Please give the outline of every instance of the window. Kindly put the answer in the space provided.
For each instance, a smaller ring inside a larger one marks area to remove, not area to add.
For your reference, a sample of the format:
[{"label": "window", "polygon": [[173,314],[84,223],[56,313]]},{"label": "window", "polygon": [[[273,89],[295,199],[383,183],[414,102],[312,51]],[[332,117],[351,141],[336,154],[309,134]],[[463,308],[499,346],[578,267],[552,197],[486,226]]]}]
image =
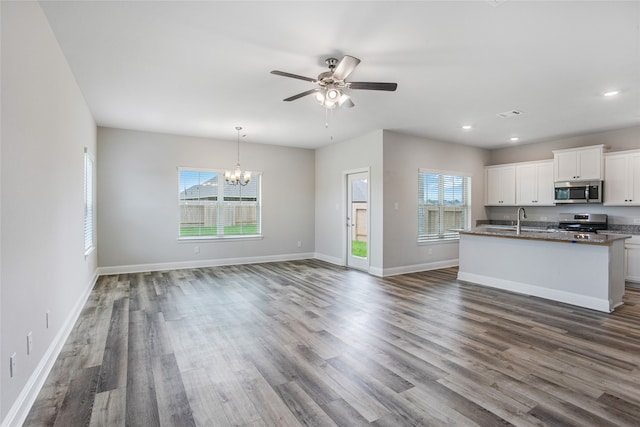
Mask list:
[{"label": "window", "polygon": [[424,170],[420,170],[418,176],[418,241],[442,240],[447,239],[456,239],[460,236],[454,229],[469,228],[471,217],[471,177],[458,174]]},{"label": "window", "polygon": [[84,243],[85,255],[89,253],[94,247],[94,196],[93,192],[94,180],[94,162],[85,147],[84,158]]},{"label": "window", "polygon": [[179,239],[207,238],[252,237],[261,236],[261,175],[253,172],[251,181],[245,186],[226,184],[224,177],[224,171],[187,169],[179,168]]}]

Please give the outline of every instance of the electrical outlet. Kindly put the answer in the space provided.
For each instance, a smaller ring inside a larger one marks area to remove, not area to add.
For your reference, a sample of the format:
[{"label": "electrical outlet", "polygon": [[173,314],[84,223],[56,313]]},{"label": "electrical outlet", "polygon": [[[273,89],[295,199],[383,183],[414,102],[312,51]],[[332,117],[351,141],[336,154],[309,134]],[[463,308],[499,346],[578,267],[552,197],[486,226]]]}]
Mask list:
[{"label": "electrical outlet", "polygon": [[540,220],[543,221],[549,220],[548,219],[548,217],[546,216],[541,216]]},{"label": "electrical outlet", "polygon": [[433,252],[432,248],[428,248],[427,253],[428,255],[432,255],[433,253]]},{"label": "electrical outlet", "polygon": [[33,339],[32,332],[29,332],[27,336],[27,355],[30,355],[33,347]]},{"label": "electrical outlet", "polygon": [[15,374],[16,376],[16,361],[17,355],[18,354],[14,353],[10,356],[10,377],[14,377]]},{"label": "electrical outlet", "polygon": [[198,246],[194,246],[194,254],[199,254],[200,252],[200,247]]},{"label": "electrical outlet", "polygon": [[640,224],[640,217],[635,217],[634,219],[634,223],[636,224]]},{"label": "electrical outlet", "polygon": [[297,246],[299,249],[302,245],[302,242],[300,241],[297,242]]}]

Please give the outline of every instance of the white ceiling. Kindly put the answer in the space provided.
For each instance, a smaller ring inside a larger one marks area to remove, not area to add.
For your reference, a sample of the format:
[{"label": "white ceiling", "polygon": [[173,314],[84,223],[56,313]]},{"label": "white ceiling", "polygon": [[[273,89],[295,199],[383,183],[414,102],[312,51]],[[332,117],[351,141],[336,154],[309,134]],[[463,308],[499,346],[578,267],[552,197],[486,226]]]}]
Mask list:
[{"label": "white ceiling", "polygon": [[[500,1],[480,0],[476,1],[336,1],[255,1],[205,1],[79,2],[44,1],[40,2],[98,124],[104,126],[236,140],[235,126],[243,126],[249,142],[314,148],[365,134],[376,129],[389,129],[433,139],[487,148],[508,146],[510,136],[520,136],[520,144],[640,124],[640,1]],[[325,111],[309,96],[289,103],[281,100],[314,87],[312,83],[269,74],[274,69],[314,78],[325,69],[324,59],[346,54],[363,60],[347,80],[398,82],[397,92],[352,90],[350,94],[357,107],[330,111],[327,129]],[[519,117],[501,118],[496,114],[515,109],[524,112]],[[605,99],[601,93],[615,89],[621,94]],[[469,132],[460,128],[466,123],[474,126]]]}]

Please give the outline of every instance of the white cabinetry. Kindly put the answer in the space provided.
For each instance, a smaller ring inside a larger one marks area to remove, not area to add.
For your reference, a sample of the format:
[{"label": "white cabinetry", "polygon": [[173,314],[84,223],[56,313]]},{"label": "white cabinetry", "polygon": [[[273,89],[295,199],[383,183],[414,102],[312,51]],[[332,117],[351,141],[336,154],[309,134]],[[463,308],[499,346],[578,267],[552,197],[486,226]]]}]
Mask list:
[{"label": "white cabinetry", "polygon": [[516,174],[516,167],[511,165],[509,166],[489,166],[485,170],[486,205],[501,206],[515,206]]},{"label": "white cabinetry", "polygon": [[593,180],[603,180],[603,159],[604,145],[598,145],[596,146],[585,147],[573,149],[554,150],[554,181],[560,181]]},{"label": "white cabinetry", "polygon": [[625,278],[627,281],[640,282],[640,236],[636,235],[625,241]]},{"label": "white cabinetry", "polygon": [[629,151],[607,154],[605,158],[604,205],[631,206],[640,206],[640,150]]},{"label": "white cabinetry", "polygon": [[553,161],[544,161],[540,162],[535,162],[516,164],[516,204],[519,206],[550,206],[554,205],[554,184]]}]

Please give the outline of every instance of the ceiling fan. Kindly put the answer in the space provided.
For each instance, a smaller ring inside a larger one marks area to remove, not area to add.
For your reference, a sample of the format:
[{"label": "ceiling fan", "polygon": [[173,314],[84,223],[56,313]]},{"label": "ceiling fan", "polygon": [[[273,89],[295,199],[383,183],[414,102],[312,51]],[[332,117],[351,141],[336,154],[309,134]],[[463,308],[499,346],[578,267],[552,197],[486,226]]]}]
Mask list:
[{"label": "ceiling fan", "polygon": [[302,97],[313,94],[318,103],[328,109],[339,107],[351,108],[355,105],[344,89],[365,90],[394,91],[397,89],[397,83],[371,82],[348,82],[344,80],[352,73],[355,68],[361,61],[353,56],[346,55],[339,61],[335,58],[329,58],[324,61],[330,70],[320,73],[316,79],[276,70],[270,72],[276,75],[308,81],[316,84],[319,86],[309,90],[284,99],[284,101],[293,101]]}]

